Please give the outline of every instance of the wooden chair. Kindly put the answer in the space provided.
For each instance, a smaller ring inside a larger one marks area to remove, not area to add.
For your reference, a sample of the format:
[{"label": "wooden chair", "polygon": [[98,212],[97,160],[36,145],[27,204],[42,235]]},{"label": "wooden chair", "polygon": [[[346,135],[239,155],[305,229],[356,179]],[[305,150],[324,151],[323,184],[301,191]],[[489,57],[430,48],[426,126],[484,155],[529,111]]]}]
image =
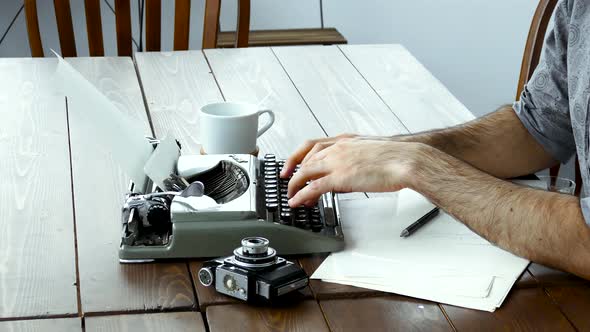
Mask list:
[{"label": "wooden chair", "polygon": [[[67,57],[73,57],[77,56],[70,4],[70,0],[54,0],[55,13],[62,56]],[[130,0],[115,0],[117,50],[119,56],[132,56],[131,14]],[[100,10],[100,0],[84,0],[89,50],[90,56],[104,56],[104,51]],[[145,0],[145,29],[146,51],[161,51],[161,0]],[[174,39],[173,44],[174,50],[187,50],[189,43],[190,11],[191,0],[175,0]],[[44,57],[38,20],[36,0],[24,0],[25,15],[31,53],[33,57]],[[204,22],[204,29],[203,46],[210,44],[210,37],[214,30],[216,36],[219,24],[219,12],[220,0],[207,0]],[[237,37],[234,46],[241,47],[247,46],[249,25],[249,16],[250,0],[239,0],[240,7],[238,21]]]},{"label": "wooden chair", "polygon": [[336,44],[346,44],[347,40],[334,28],[291,29],[275,30],[267,30],[249,31],[250,11],[250,0],[238,0],[237,32],[232,31],[220,32],[218,23],[220,14],[221,0],[206,0],[205,11],[205,19],[212,23],[204,26],[202,49],[213,48],[217,48],[257,46],[278,46],[301,45],[308,45],[317,44],[321,45]]},{"label": "wooden chair", "polygon": [[[548,24],[557,4],[559,0],[540,0],[535,12],[530,28],[526,43],[525,49],[522,61],[516,96],[516,100],[519,100],[521,94],[526,84],[531,77],[540,60]],[[575,166],[576,195],[579,195],[582,185],[579,164],[576,155]],[[561,165],[550,168],[550,176],[557,176]]]}]

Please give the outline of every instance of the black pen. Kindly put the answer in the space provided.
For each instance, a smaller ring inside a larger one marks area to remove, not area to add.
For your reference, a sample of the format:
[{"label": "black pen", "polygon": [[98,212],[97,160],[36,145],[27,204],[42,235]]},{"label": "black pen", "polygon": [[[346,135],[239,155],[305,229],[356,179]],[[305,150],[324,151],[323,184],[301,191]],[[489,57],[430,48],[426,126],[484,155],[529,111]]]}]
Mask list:
[{"label": "black pen", "polygon": [[438,215],[439,211],[438,207],[433,208],[433,209],[406,228],[401,232],[400,237],[408,237],[428,222]]}]

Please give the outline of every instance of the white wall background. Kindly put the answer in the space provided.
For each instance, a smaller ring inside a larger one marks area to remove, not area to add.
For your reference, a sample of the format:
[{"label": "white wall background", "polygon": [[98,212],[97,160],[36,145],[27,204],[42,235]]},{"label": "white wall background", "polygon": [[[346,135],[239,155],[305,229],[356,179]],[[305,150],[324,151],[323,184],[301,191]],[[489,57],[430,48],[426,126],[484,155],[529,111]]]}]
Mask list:
[{"label": "white wall background", "polygon": [[[353,44],[382,43],[402,43],[477,116],[483,115],[514,99],[521,58],[529,26],[537,1],[532,0],[322,0],[265,0],[252,0],[251,29],[319,27],[323,25],[336,27]],[[10,27],[0,44],[0,57],[30,56],[23,11],[16,15],[22,4],[22,0],[0,0],[0,37]],[[38,1],[42,40],[46,50],[59,48],[52,1]],[[88,55],[83,0],[71,0],[79,56]],[[113,6],[114,0],[105,0],[101,3],[103,16],[103,29],[106,55],[116,55],[114,16],[107,4]],[[196,49],[200,48],[204,0],[192,0],[190,47]],[[172,0],[163,1],[162,46],[164,50],[170,50],[172,46],[174,5]],[[235,28],[236,1],[223,0],[221,26],[224,31]],[[134,40],[139,44],[139,22],[138,1],[131,0],[134,20],[133,29]]]}]

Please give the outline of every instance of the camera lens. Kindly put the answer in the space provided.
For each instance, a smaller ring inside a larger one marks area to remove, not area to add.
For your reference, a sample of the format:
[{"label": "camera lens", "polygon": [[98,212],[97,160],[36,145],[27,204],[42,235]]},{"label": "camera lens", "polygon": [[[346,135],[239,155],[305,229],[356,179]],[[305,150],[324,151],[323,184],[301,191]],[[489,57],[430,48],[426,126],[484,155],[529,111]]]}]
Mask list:
[{"label": "camera lens", "polygon": [[260,237],[248,237],[241,240],[242,248],[242,253],[245,255],[255,255],[266,254],[268,249],[269,242],[267,239]]},{"label": "camera lens", "polygon": [[269,246],[270,241],[262,237],[249,237],[242,239],[241,244],[242,246],[235,249],[234,254],[235,263],[242,266],[246,266],[254,268],[263,268],[274,264],[276,257],[276,251]]},{"label": "camera lens", "polygon": [[201,268],[198,273],[199,282],[204,286],[210,286],[213,282],[214,277],[212,272],[210,268]]}]

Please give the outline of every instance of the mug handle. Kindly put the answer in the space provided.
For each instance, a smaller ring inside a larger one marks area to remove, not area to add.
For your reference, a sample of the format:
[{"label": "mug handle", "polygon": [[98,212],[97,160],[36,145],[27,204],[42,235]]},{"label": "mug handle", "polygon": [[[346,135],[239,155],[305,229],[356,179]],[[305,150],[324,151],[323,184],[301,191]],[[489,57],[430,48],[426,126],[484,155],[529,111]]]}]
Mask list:
[{"label": "mug handle", "polygon": [[262,114],[266,113],[268,114],[270,118],[269,122],[264,125],[263,127],[258,130],[257,137],[259,137],[269,129],[273,124],[275,120],[275,115],[273,111],[269,109],[265,109],[267,110],[262,110],[257,112],[259,118]]}]

